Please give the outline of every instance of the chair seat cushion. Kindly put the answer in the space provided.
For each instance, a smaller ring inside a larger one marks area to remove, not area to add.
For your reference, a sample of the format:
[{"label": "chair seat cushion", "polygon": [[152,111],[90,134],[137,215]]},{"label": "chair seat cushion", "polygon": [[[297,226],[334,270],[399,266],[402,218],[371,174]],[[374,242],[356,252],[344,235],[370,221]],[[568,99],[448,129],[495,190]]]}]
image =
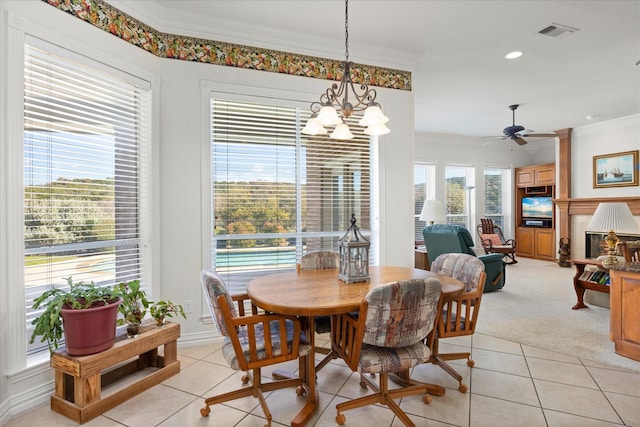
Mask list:
[{"label": "chair seat cushion", "polygon": [[493,246],[498,246],[502,245],[502,243],[498,234],[481,234],[481,238],[484,242],[484,240],[489,240]]},{"label": "chair seat cushion", "polygon": [[432,354],[429,348],[421,341],[415,344],[399,348],[379,347],[366,344],[362,345],[358,369],[358,372],[365,373],[396,372],[400,372],[422,363],[427,362]]},{"label": "chair seat cushion", "polygon": [[[240,366],[232,343],[230,337],[225,337],[222,348],[223,355],[225,359],[233,369],[239,370]],[[280,333],[277,321],[273,321],[270,326],[271,338],[274,356],[278,356],[282,354],[282,350]],[[256,342],[258,343],[257,352],[258,360],[262,360],[266,358],[266,353],[264,345],[264,329],[261,324],[257,324],[255,330]],[[242,327],[238,332],[239,340],[243,350],[244,357],[248,360],[250,355],[249,346],[249,341],[246,327]],[[301,337],[301,342],[299,346],[299,355],[303,356],[309,353],[311,349],[307,338],[302,332]],[[287,330],[287,341],[290,347],[293,340],[293,333],[294,329],[293,322],[286,320]]]}]

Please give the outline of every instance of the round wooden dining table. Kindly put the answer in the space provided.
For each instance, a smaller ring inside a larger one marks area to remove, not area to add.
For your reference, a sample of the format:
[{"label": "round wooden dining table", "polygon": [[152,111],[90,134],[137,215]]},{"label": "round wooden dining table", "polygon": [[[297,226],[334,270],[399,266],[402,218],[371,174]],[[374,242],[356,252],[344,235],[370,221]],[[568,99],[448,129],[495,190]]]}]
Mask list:
[{"label": "round wooden dining table", "polygon": [[[267,311],[282,314],[307,317],[307,336],[313,349],[315,345],[314,341],[314,316],[324,316],[358,311],[362,300],[370,290],[382,285],[401,280],[436,278],[441,282],[444,300],[456,298],[464,289],[462,282],[450,277],[415,268],[391,266],[369,266],[369,281],[356,283],[346,283],[338,280],[338,269],[294,271],[270,274],[251,280],[248,285],[247,292],[253,304]],[[305,357],[306,372],[302,373],[308,401],[291,422],[292,427],[303,426],[309,420],[318,406],[318,395],[315,382],[315,357],[313,351]],[[434,394],[443,395],[445,389],[434,385]]]}]

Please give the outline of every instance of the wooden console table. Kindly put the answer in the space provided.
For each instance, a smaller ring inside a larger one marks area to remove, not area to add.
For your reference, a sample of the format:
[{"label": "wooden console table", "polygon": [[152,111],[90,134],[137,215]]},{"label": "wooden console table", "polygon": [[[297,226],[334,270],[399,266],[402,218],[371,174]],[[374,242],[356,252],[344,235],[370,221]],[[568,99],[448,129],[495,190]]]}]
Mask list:
[{"label": "wooden console table", "polygon": [[582,280],[580,278],[584,271],[587,265],[592,265],[602,269],[602,263],[593,259],[576,259],[570,261],[576,268],[576,273],[573,279],[574,288],[577,298],[577,303],[571,308],[575,310],[588,307],[583,301],[585,290],[588,289],[609,294],[610,292],[610,286],[593,282]]},{"label": "wooden console table", "polygon": [[[52,353],[50,362],[55,371],[55,392],[51,399],[51,409],[81,424],[99,415],[172,376],[180,371],[180,363],[177,359],[177,340],[180,335],[180,325],[176,323],[169,323],[159,328],[151,322],[143,324],[137,338],[127,338],[124,330],[119,333],[113,346],[99,353],[85,356],[71,356],[61,349]],[[136,374],[136,382],[122,381],[122,386],[118,387],[117,381],[132,374]],[[158,351],[159,346],[164,346],[164,354],[159,356]],[[111,384],[108,391],[102,391],[104,387]]]}]

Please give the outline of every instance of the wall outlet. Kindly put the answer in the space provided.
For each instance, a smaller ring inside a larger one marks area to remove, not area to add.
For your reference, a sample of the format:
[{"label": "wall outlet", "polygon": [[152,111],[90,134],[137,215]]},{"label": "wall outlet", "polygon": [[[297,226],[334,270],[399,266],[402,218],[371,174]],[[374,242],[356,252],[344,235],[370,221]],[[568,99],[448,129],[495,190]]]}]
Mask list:
[{"label": "wall outlet", "polygon": [[187,314],[192,313],[193,309],[193,301],[191,300],[185,300],[184,303],[184,310],[185,314]]}]

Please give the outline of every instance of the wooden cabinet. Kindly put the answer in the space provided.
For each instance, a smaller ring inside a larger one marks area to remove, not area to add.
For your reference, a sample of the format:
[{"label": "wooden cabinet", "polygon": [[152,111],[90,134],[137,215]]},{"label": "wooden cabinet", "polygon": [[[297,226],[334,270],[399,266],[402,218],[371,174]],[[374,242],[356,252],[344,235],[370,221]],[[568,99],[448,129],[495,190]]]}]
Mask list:
[{"label": "wooden cabinet", "polygon": [[531,228],[523,227],[518,227],[516,230],[516,254],[519,256],[530,257],[534,257],[534,233],[535,229]]},{"label": "wooden cabinet", "polygon": [[543,228],[545,229],[534,229],[534,258],[541,259],[551,260],[551,261],[555,260],[555,229]]},{"label": "wooden cabinet", "polygon": [[523,167],[515,169],[516,181],[516,208],[515,212],[516,228],[515,238],[516,242],[516,252],[518,256],[555,261],[556,256],[555,228],[553,219],[546,219],[538,221],[523,217],[522,206],[522,198],[540,196],[555,197],[555,163]]},{"label": "wooden cabinet", "polygon": [[552,163],[543,165],[529,166],[516,169],[516,187],[523,187],[546,186],[555,184],[555,164]]},{"label": "wooden cabinet", "polygon": [[516,254],[519,256],[555,261],[555,230],[551,228],[517,227],[516,232]]},{"label": "wooden cabinet", "polygon": [[620,355],[636,360],[640,361],[640,329],[638,326],[640,323],[640,312],[638,308],[640,305],[640,271],[627,271],[614,269],[610,270],[611,280],[610,315],[610,336],[615,346],[615,352]]}]

